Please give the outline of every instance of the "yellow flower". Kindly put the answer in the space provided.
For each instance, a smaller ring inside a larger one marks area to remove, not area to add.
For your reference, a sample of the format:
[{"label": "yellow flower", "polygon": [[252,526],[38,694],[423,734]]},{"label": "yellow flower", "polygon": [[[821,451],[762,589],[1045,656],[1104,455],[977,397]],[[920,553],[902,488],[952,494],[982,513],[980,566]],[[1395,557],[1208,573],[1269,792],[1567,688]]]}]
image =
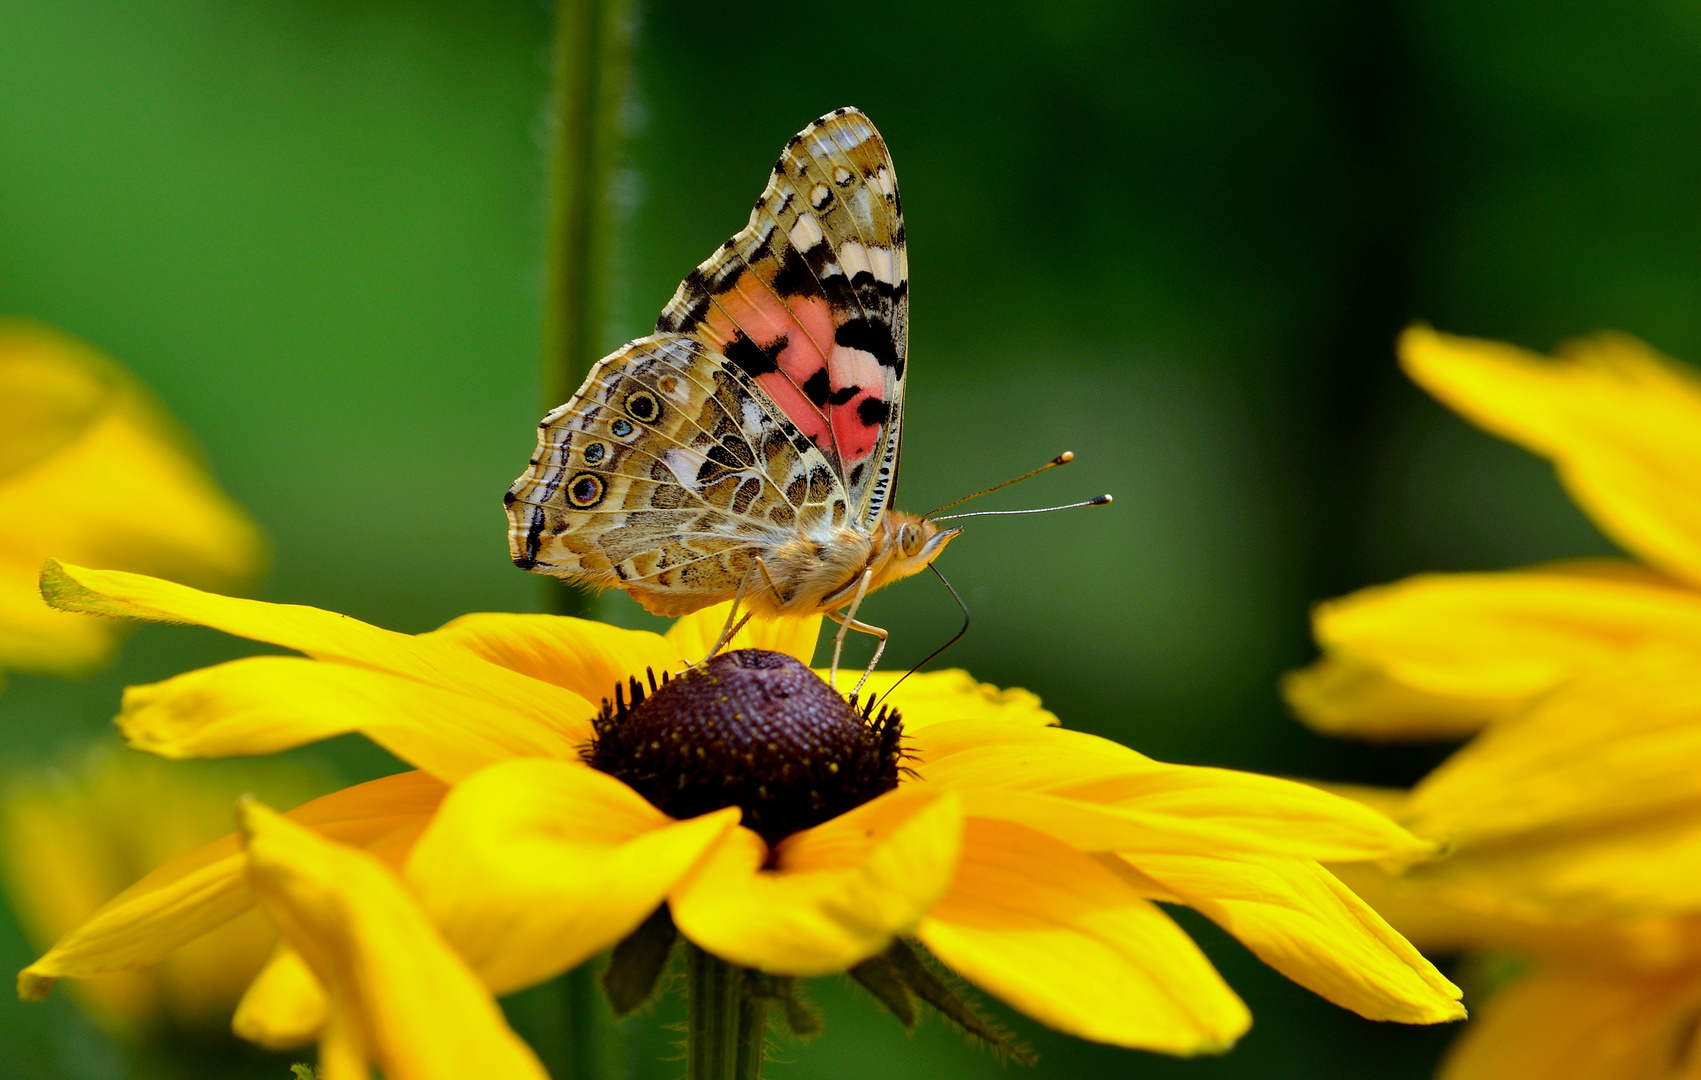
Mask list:
[{"label": "yellow flower", "polygon": [[[207,842],[229,828],[233,799],[257,783],[276,797],[298,802],[315,786],[308,776],[273,763],[265,769],[195,769],[104,746],[91,749],[69,767],[21,770],[8,775],[0,792],[0,883],[28,939],[43,949],[152,867]],[[79,1002],[109,1028],[131,1037],[176,1031],[218,1030],[265,960],[277,935],[257,913],[239,916],[149,968],[89,980],[79,985]]]},{"label": "yellow flower", "polygon": [[217,488],[196,448],[146,389],[114,363],[80,342],[31,323],[0,319],[0,669],[79,675],[103,664],[115,644],[117,624],[48,608],[36,592],[40,565],[51,556],[157,574],[210,587],[229,587],[252,578],[265,561],[263,540],[250,519]]},{"label": "yellow flower", "polygon": [[1473,421],[1553,460],[1564,486],[1598,525],[1643,563],[1600,560],[1497,573],[1420,576],[1321,605],[1315,616],[1323,660],[1287,680],[1284,691],[1301,717],[1322,730],[1374,739],[1476,737],[1408,792],[1356,791],[1418,834],[1450,843],[1453,854],[1389,880],[1363,867],[1337,868],[1393,922],[1424,947],[1509,952],[1532,962],[1532,972],[1490,1001],[1443,1070],[1448,1080],[1528,1076],[1569,1080],[1691,1076],[1701,1072],[1693,1035],[1701,988],[1701,668],[1701,378],[1628,338],[1610,335],[1573,345],[1553,361],[1498,343],[1448,337],[1417,327],[1402,339],[1402,360],[1414,379]]},{"label": "yellow flower", "polygon": [[[545,980],[628,938],[665,904],[680,933],[711,956],[778,977],[853,971],[872,982],[897,942],[912,938],[970,981],[1047,1025],[1090,1039],[1181,1054],[1221,1051],[1247,1029],[1249,1014],[1194,944],[1153,901],[1190,905],[1221,924],[1274,967],[1329,999],[1370,1017],[1428,1024],[1462,1017],[1457,990],[1318,862],[1419,859],[1434,850],[1373,810],[1300,784],[1225,770],[1161,764],[1109,741],[1061,729],[1030,693],[980,685],[960,671],[870,680],[883,706],[900,714],[907,759],[881,756],[892,720],[857,719],[853,740],[872,739],[873,757],[834,757],[826,739],[785,758],[780,743],[798,744],[803,714],[829,722],[825,685],[800,667],[814,649],[820,619],[752,623],[731,645],[742,652],[648,693],[639,682],[703,656],[726,615],[723,607],[684,618],[664,637],[559,616],[471,614],[427,635],[403,636],[325,611],[227,598],[132,574],[49,566],[42,588],[58,605],[86,612],[199,623],[308,654],[247,658],[127,691],[119,724],[132,745],[172,758],[269,752],[359,730],[419,769],[317,799],[284,817],[309,831],[369,852],[399,874],[448,942],[497,994]],[[252,903],[242,855],[230,841],[161,868],[65,937],[19,977],[24,997],[44,995],[55,978],[88,976],[152,961]],[[276,1046],[310,1037],[323,1026],[308,973],[286,953],[256,984],[238,1014],[238,1029]],[[722,724],[733,693],[798,694],[787,707],[749,706],[773,725],[758,739],[740,711],[711,737],[670,733]],[[762,805],[664,813],[651,798],[679,809],[723,780]],[[694,694],[702,707],[638,740],[645,705]],[[853,789],[887,767],[891,790],[851,805],[778,797]],[[713,764],[695,774],[647,771],[642,752]],[[621,780],[581,757],[594,736],[593,761],[626,745]],[[777,754],[765,772],[750,773],[738,762]],[[657,780],[690,779],[690,791],[670,795]],[[725,698],[703,689],[723,678]]]},{"label": "yellow flower", "polygon": [[1553,460],[1561,482],[1602,531],[1645,562],[1590,560],[1499,573],[1423,575],[1319,605],[1313,625],[1325,659],[1287,679],[1284,693],[1303,719],[1321,731],[1375,739],[1463,737],[1521,709],[1579,672],[1611,665],[1649,644],[1701,650],[1701,379],[1628,337],[1609,335],[1574,344],[1553,361],[1501,343],[1453,337],[1415,326],[1400,340],[1403,366],[1422,387],[1478,425]]}]

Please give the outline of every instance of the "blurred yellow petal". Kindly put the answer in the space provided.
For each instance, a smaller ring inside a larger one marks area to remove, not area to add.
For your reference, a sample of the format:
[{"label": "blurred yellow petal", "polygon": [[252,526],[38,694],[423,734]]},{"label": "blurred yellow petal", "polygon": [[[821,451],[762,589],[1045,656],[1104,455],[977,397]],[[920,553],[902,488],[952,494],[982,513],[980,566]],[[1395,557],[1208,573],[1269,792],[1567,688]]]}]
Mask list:
[{"label": "blurred yellow petal", "polygon": [[1298,717],[1315,730],[1325,734],[1347,736],[1377,742],[1437,740],[1448,741],[1466,738],[1516,706],[1503,697],[1475,698],[1457,694],[1436,694],[1400,683],[1382,670],[1326,657],[1305,668],[1285,674],[1279,691]]},{"label": "blurred yellow petal", "polygon": [[219,595],[136,574],[55,564],[42,569],[42,594],[61,609],[137,619],[203,624],[229,633],[294,649],[319,659],[378,669],[430,685],[499,701],[546,727],[559,728],[568,738],[581,739],[588,733],[587,720],[597,709],[579,695],[489,662],[455,642],[388,631],[336,613],[306,606],[274,604]]},{"label": "blurred yellow petal", "polygon": [[1472,901],[1470,895],[1426,874],[1391,875],[1373,864],[1337,864],[1329,868],[1351,890],[1424,953],[1454,954],[1466,949],[1488,949],[1573,963],[1608,956],[1623,970],[1657,972],[1701,964],[1701,921],[1690,915],[1623,917],[1571,917],[1525,905],[1515,909],[1508,905],[1462,906],[1449,900]]},{"label": "blurred yellow petal", "polygon": [[[753,617],[722,651],[752,648],[782,653],[793,657],[805,665],[810,664],[819,636],[823,616],[815,615],[801,618],[784,617],[775,619]],[[704,659],[725,628],[731,601],[706,608],[681,618],[671,627],[666,636],[688,663],[696,663]]]},{"label": "blurred yellow petal", "polygon": [[[529,1048],[510,1030],[489,991],[443,939],[394,874],[370,854],[328,840],[254,803],[247,803],[240,814],[252,885],[287,940],[302,954],[326,992],[331,1026],[358,1032],[359,1048],[392,1080],[547,1080],[547,1075]],[[331,1071],[347,1071],[350,1055],[341,1048],[332,1054]]]},{"label": "blurred yellow petal", "polygon": [[1610,537],[1651,564],[1696,584],[1701,582],[1701,416],[1701,378],[1626,335],[1604,335],[1567,346],[1561,359],[1551,360],[1504,343],[1443,335],[1421,326],[1407,330],[1399,345],[1407,373],[1436,397],[1477,424],[1553,460],[1562,481],[1575,500]]},{"label": "blurred yellow petal", "polygon": [[[244,875],[245,862],[234,834],[164,864],[110,901],[55,944],[53,948],[18,975],[19,996],[33,1001],[46,995],[58,977],[87,977],[121,971],[158,961],[177,948],[239,915],[255,902]],[[441,782],[416,771],[388,777],[330,794],[289,812],[290,819],[348,844],[370,844],[433,813],[447,789]]]},{"label": "blurred yellow petal", "polygon": [[1435,852],[1436,843],[1414,836],[1375,810],[1304,784],[1231,770],[1163,764],[1102,738],[1062,729],[959,720],[923,729],[910,740],[921,785],[938,785],[960,791],[969,815],[1027,824],[1084,851],[1246,852],[1338,861],[1423,858]]},{"label": "blurred yellow petal", "polygon": [[216,757],[273,753],[352,731],[360,731],[401,758],[448,782],[458,780],[491,763],[517,757],[569,757],[590,731],[573,738],[573,725],[543,724],[499,698],[462,693],[377,670],[293,657],[252,657],[193,671],[159,683],[126,689],[118,724],[132,747],[169,758]]},{"label": "blurred yellow petal", "polygon": [[[1506,714],[1576,673],[1616,662],[1648,643],[1689,644],[1701,650],[1701,592],[1649,580],[1581,573],[1558,567],[1487,574],[1424,575],[1369,589],[1318,606],[1314,616],[1315,634],[1326,654],[1347,666],[1371,668],[1420,693],[1459,698],[1463,708]],[[1338,718],[1334,729],[1343,731],[1347,725]]]},{"label": "blurred yellow petal", "polygon": [[949,967],[1020,1011],[1060,1031],[1101,1042],[1178,1054],[1214,1053],[1227,1049],[1250,1026],[1251,1016],[1192,941],[1169,918],[1102,863],[1017,824],[969,820],[962,858],[950,891],[921,924],[917,936]]},{"label": "blurred yellow petal", "polygon": [[730,833],[669,898],[674,920],[685,936],[708,952],[727,961],[776,974],[811,976],[842,971],[884,950],[895,936],[909,932],[944,893],[953,875],[963,827],[960,806],[955,798],[895,792],[786,841],[790,864],[764,870],[768,847],[755,833],[741,827]]},{"label": "blurred yellow petal", "polygon": [[456,786],[410,856],[405,875],[445,936],[495,990],[501,994],[552,977],[623,939],[662,903],[669,891],[739,819],[734,807],[684,822],[674,822],[620,781],[579,763],[523,759],[490,767]]},{"label": "blurred yellow petal", "polygon": [[1528,837],[1464,849],[1443,860],[1409,869],[1406,877],[1430,890],[1435,898],[1473,912],[1523,920],[1635,919],[1686,914],[1701,909],[1701,875],[1693,869],[1701,865],[1701,808],[1688,808],[1606,827],[1550,830]]},{"label": "blurred yellow petal", "polygon": [[1539,970],[1492,997],[1450,1050],[1436,1080],[1673,1080],[1695,1076],[1695,1015],[1701,1003],[1701,982],[1691,972],[1663,978],[1627,977],[1607,969],[1584,968]]},{"label": "blurred yellow petal", "polygon": [[0,666],[67,674],[84,672],[104,661],[121,628],[109,622],[50,610],[34,586],[41,564],[50,556],[128,568],[209,586],[234,587],[255,579],[266,563],[265,544],[255,524],[216,486],[198,449],[147,390],[114,363],[82,343],[38,325],[0,319]]},{"label": "blurred yellow petal", "polygon": [[644,681],[646,669],[653,670],[657,678],[680,671],[688,661],[671,640],[647,631],[628,630],[589,620],[549,615],[480,613],[462,616],[424,637],[453,642],[496,664],[571,691],[590,702],[600,702],[632,676]]},{"label": "blurred yellow petal", "polygon": [[1215,921],[1266,963],[1322,997],[1370,1019],[1425,1024],[1463,1019],[1460,991],[1374,911],[1325,869],[1313,861],[1248,856],[1160,855],[1125,856],[1136,867],[1174,892],[1183,902]]},{"label": "blurred yellow petal", "polygon": [[1613,667],[1581,677],[1537,702],[1517,717],[1496,725],[1450,758],[1415,787],[1400,812],[1402,822],[1425,835],[1448,838],[1462,847],[1556,827],[1589,828],[1694,805],[1701,800],[1701,652],[1650,650]]},{"label": "blurred yellow petal", "polygon": [[302,1045],[318,1037],[326,1022],[328,1005],[323,988],[298,952],[286,945],[280,945],[239,1002],[231,1023],[234,1034],[269,1049],[280,1050]]},{"label": "blurred yellow petal", "polygon": [[[1020,688],[1002,689],[976,680],[967,672],[960,669],[914,674],[905,679],[903,671],[878,671],[870,675],[862,691],[863,700],[875,697],[901,714],[905,731],[912,733],[938,723],[957,720],[983,720],[1034,726],[1056,726],[1059,722],[1056,716],[1043,708],[1037,695]],[[902,685],[894,692],[891,688],[902,680]],[[825,677],[826,671],[817,672]]]}]

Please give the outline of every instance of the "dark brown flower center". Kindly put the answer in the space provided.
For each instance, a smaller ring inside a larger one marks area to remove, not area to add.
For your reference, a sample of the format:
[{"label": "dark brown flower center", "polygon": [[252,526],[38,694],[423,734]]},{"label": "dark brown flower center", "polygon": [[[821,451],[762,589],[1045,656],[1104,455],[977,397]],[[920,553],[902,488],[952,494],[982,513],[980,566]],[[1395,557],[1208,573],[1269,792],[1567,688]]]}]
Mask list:
[{"label": "dark brown flower center", "polygon": [[633,678],[629,705],[619,687],[594,722],[595,736],[583,753],[590,765],[622,780],[671,817],[688,818],[733,805],[743,809],[742,823],[772,843],[851,809],[898,786],[901,722],[895,711],[858,710],[801,663],[785,654],[749,649],[722,654],[678,677],[645,687]]}]

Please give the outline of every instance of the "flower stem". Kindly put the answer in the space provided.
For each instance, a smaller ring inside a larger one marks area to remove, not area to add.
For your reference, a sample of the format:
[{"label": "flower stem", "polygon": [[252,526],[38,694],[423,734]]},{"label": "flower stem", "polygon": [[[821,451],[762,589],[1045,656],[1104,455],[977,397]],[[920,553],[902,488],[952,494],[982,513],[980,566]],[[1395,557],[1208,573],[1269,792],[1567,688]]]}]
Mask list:
[{"label": "flower stem", "polygon": [[547,408],[566,402],[600,354],[609,319],[615,233],[620,219],[616,185],[624,156],[624,110],[630,83],[633,13],[631,0],[556,0],[557,8],[546,295],[543,316],[543,389]]},{"label": "flower stem", "polygon": [[764,1046],[766,1003],[748,993],[746,971],[690,945],[687,986],[687,1080],[759,1080]]},{"label": "flower stem", "polygon": [[[601,338],[608,322],[618,208],[614,186],[622,163],[625,132],[623,113],[629,86],[634,12],[632,0],[556,0],[556,33],[551,111],[551,148],[545,294],[543,304],[542,393],[546,410],[567,401],[601,352]],[[565,974],[571,1080],[595,1080],[612,1074],[606,1063],[618,1057],[619,1030],[605,1020],[590,964]],[[587,596],[553,579],[544,580],[546,610],[565,615],[587,615]]]}]

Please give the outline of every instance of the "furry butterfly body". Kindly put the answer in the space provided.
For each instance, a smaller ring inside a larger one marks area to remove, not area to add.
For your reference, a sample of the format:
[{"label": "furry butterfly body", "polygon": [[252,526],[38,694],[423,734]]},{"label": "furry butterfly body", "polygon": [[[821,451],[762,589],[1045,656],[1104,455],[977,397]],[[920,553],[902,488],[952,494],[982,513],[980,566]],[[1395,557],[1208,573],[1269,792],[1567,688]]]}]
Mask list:
[{"label": "furry butterfly body", "polygon": [[924,569],[958,532],[891,508],[899,458],[907,345],[908,287],[901,202],[889,153],[870,121],[855,109],[841,109],[820,118],[789,141],[745,227],[688,275],[664,310],[653,335],[630,342],[595,365],[577,395],[544,417],[533,462],[507,493],[511,553],[518,566],[595,586],[623,588],[651,613],[676,617],[737,596],[758,615],[836,613],[875,588]]}]

